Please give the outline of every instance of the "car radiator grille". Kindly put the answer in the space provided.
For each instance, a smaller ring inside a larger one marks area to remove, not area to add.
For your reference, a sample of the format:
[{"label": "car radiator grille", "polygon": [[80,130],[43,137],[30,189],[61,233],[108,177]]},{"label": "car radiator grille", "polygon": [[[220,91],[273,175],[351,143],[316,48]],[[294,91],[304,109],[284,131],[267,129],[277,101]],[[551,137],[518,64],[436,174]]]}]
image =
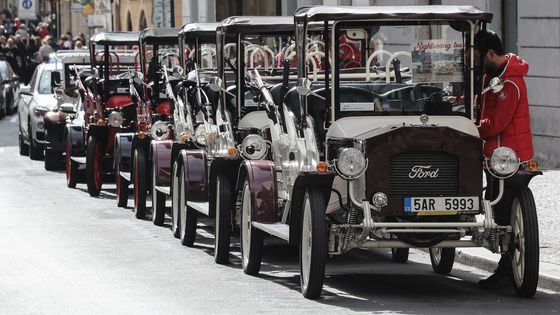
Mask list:
[{"label": "car radiator grille", "polygon": [[[415,196],[450,196],[458,194],[458,158],[450,154],[443,152],[411,152],[401,153],[393,156],[390,162],[390,195]],[[419,172],[414,172],[414,168],[422,170]],[[433,171],[437,170],[437,176]]]}]

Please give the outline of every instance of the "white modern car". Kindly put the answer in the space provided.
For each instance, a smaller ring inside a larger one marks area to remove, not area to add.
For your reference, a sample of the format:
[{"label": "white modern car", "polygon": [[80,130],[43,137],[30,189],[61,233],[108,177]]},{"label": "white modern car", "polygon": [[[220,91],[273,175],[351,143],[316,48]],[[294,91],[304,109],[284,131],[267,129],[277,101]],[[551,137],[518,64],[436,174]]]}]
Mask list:
[{"label": "white modern car", "polygon": [[40,64],[35,71],[28,86],[22,86],[20,90],[18,102],[19,126],[19,147],[21,156],[29,154],[31,159],[41,159],[43,156],[43,148],[45,141],[44,118],[44,114],[48,111],[57,106],[57,100],[53,91],[51,83],[51,75],[53,71],[63,72],[60,64]]}]

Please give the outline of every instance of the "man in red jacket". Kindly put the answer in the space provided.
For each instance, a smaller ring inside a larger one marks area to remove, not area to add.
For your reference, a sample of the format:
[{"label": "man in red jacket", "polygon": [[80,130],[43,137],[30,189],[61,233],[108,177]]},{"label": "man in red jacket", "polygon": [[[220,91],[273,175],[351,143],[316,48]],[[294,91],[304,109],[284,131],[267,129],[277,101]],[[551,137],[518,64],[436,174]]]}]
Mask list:
[{"label": "man in red jacket", "polygon": [[[483,152],[486,158],[490,158],[494,150],[499,147],[508,147],[514,150],[522,163],[532,159],[533,155],[532,137],[530,125],[527,91],[523,77],[528,74],[528,64],[521,58],[513,54],[505,54],[501,40],[495,32],[489,31],[479,31],[475,37],[475,60],[478,61],[483,55],[484,87],[488,86],[490,79],[498,76],[503,82],[503,89],[497,93],[489,92],[482,95],[482,112],[481,123],[478,128],[480,136],[484,141],[484,148]],[[502,254],[495,273],[488,278],[479,282],[485,289],[497,289],[513,285],[511,258],[508,254]],[[506,182],[506,189],[501,200],[494,208],[496,222],[500,225],[509,225],[512,194]],[[494,199],[498,193],[497,182],[494,177],[487,172],[487,197]]]}]

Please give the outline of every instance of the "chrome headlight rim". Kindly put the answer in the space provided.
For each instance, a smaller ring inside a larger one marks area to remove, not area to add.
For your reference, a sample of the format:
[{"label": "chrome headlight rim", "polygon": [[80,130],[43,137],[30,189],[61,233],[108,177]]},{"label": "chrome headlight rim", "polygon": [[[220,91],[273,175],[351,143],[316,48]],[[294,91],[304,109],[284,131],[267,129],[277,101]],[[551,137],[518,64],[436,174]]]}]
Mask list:
[{"label": "chrome headlight rim", "polygon": [[110,126],[114,128],[118,128],[122,126],[124,121],[124,118],[122,113],[118,111],[112,111],[108,116],[107,123],[108,121],[109,126]]},{"label": "chrome headlight rim", "polygon": [[37,106],[33,108],[33,114],[34,116],[39,118],[44,116],[50,109],[46,107],[42,106]]},{"label": "chrome headlight rim", "polygon": [[201,146],[206,146],[207,142],[206,140],[205,129],[203,125],[198,125],[200,126],[196,127],[194,135],[194,140],[196,143],[197,144]]},{"label": "chrome headlight rim", "polygon": [[165,140],[169,138],[170,132],[169,125],[166,123],[162,121],[155,121],[150,128],[150,135],[152,139],[160,141],[161,140]]},{"label": "chrome headlight rim", "polygon": [[516,173],[519,168],[520,161],[519,158],[514,150],[508,147],[499,147],[494,150],[489,161],[489,168],[492,172],[495,177],[502,178],[507,178],[512,176]]},{"label": "chrome headlight rim", "polygon": [[[334,160],[334,166],[336,171],[338,175],[344,179],[354,179],[358,178],[364,174],[367,168],[368,164],[368,160],[365,156],[362,151],[356,148],[350,147],[342,149],[338,155],[338,158]],[[354,161],[351,157],[358,157],[359,159],[357,164],[358,168],[354,169],[354,165],[349,166],[349,165],[343,163],[348,163]]]},{"label": "chrome headlight rim", "polygon": [[265,139],[261,136],[257,134],[248,134],[242,141],[240,147],[240,151],[242,156],[247,159],[254,160],[260,160],[264,158],[268,153],[268,145]]}]

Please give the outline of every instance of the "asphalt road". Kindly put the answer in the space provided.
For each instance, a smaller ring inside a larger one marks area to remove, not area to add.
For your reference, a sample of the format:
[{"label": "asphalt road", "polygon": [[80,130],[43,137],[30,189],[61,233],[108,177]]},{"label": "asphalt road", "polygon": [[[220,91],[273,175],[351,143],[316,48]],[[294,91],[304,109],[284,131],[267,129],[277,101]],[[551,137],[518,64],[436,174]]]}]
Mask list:
[{"label": "asphalt road", "polygon": [[229,314],[262,313],[337,313],[464,314],[486,313],[490,314],[513,313],[549,314],[560,310],[560,293],[540,290],[534,299],[517,299],[511,290],[488,292],[479,288],[477,281],[487,276],[486,272],[467,266],[457,265],[448,277],[432,273],[428,255],[416,250],[407,264],[393,264],[388,250],[356,251],[349,255],[330,259],[322,298],[316,301],[305,300],[299,291],[297,254],[294,249],[277,242],[266,246],[263,270],[258,278],[244,275],[240,267],[238,239],[234,239],[234,248],[229,265],[221,266],[214,263],[212,253],[212,227],[206,226],[200,229],[195,248],[184,247],[171,235],[168,217],[165,227],[156,227],[148,220],[136,220],[131,209],[117,208],[114,196],[114,185],[107,185],[99,198],[90,198],[82,184],[75,189],[67,189],[63,172],[46,172],[41,161],[32,161],[17,154],[17,125],[8,118],[0,122],[0,314],[119,314],[224,313]]}]

